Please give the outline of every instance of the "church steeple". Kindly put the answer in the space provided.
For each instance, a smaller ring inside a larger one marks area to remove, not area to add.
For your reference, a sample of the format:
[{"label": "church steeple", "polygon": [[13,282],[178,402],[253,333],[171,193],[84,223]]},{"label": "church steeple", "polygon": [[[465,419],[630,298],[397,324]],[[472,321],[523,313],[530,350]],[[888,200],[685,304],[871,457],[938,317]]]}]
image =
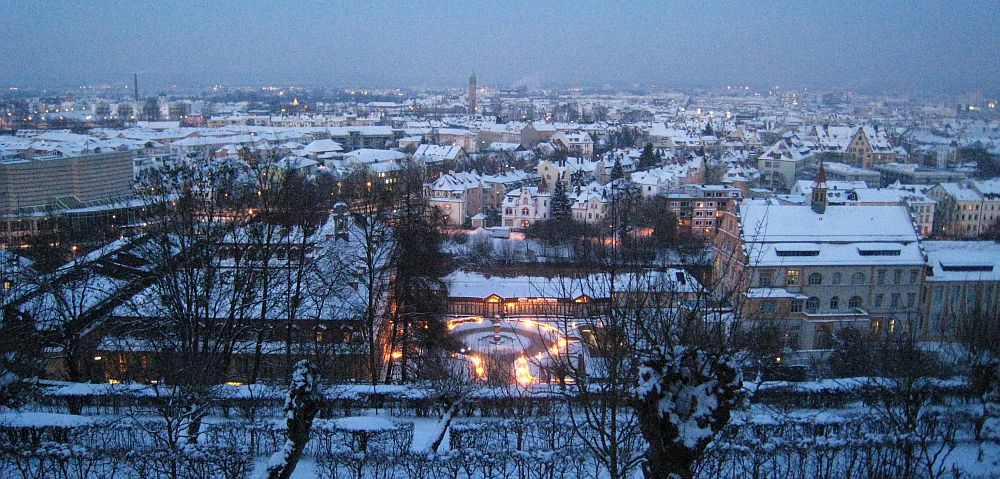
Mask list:
[{"label": "church steeple", "polygon": [[819,214],[823,214],[828,206],[828,201],[826,177],[825,170],[822,162],[820,162],[819,168],[816,176],[811,198],[811,206],[814,211]]}]

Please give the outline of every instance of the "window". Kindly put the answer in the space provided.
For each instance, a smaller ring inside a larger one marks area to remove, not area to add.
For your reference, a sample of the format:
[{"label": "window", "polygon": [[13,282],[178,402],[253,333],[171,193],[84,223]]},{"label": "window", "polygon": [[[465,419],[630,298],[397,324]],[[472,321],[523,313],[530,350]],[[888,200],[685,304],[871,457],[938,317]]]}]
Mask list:
[{"label": "window", "polygon": [[851,284],[858,285],[864,284],[865,282],[865,277],[864,273],[860,272],[853,274],[851,278]]},{"label": "window", "polygon": [[886,283],[885,282],[886,276],[886,271],[884,270],[878,270],[877,273],[877,284],[881,285]]},{"label": "window", "polygon": [[917,283],[918,274],[918,270],[916,269],[911,269],[910,272],[910,283],[913,284]]},{"label": "window", "polygon": [[857,296],[854,296],[849,299],[848,307],[852,309],[857,309],[862,307],[863,301],[861,297]]},{"label": "window", "polygon": [[529,209],[527,208],[523,208],[521,212],[522,216],[528,216],[529,212]]},{"label": "window", "polygon": [[774,301],[764,301],[763,306],[763,312],[771,314],[775,313],[778,310]]},{"label": "window", "polygon": [[775,252],[777,256],[782,257],[799,257],[814,256],[818,256],[819,252],[818,250],[784,250],[776,249]]},{"label": "window", "polygon": [[859,256],[899,256],[902,250],[859,250]]},{"label": "window", "polygon": [[948,265],[942,264],[940,268],[944,271],[955,272],[989,272],[993,270],[993,265],[956,265],[952,264]]},{"label": "window", "polygon": [[790,310],[792,312],[802,312],[802,302],[799,300],[792,300]]},{"label": "window", "polygon": [[880,293],[875,295],[874,303],[874,307],[878,308],[882,307],[883,299],[884,295]]},{"label": "window", "polygon": [[900,306],[900,299],[901,297],[899,293],[893,293],[891,294],[890,305],[891,307],[896,308]]},{"label": "window", "polygon": [[836,285],[840,284],[842,280],[842,276],[841,273],[837,272],[832,275],[832,284]]},{"label": "window", "polygon": [[913,307],[915,303],[916,295],[915,293],[908,293],[907,296],[907,307]]},{"label": "window", "polygon": [[760,271],[758,274],[758,285],[768,287],[772,285],[773,281],[773,273],[770,271]]},{"label": "window", "polygon": [[839,308],[839,297],[837,296],[833,296],[830,300],[830,309],[833,310],[838,310]]},{"label": "window", "polygon": [[810,313],[814,313],[818,310],[819,306],[819,302],[820,302],[818,297],[811,297],[806,300],[806,311]]},{"label": "window", "polygon": [[822,283],[822,275],[819,273],[813,272],[815,273],[811,273],[808,277],[808,284],[811,285],[821,285]]},{"label": "window", "polygon": [[792,286],[800,284],[800,274],[801,274],[800,270],[786,270],[786,285]]},{"label": "window", "polygon": [[902,270],[896,269],[898,270],[894,270],[894,276],[893,278],[894,284],[900,284],[902,280]]}]

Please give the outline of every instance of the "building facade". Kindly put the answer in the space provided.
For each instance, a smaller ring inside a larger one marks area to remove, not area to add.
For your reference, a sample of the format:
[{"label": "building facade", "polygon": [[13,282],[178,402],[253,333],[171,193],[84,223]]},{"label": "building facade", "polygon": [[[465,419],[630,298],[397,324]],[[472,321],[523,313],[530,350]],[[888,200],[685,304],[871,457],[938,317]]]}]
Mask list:
[{"label": "building facade", "polygon": [[[755,319],[774,321],[783,329],[786,347],[802,350],[824,349],[832,347],[833,335],[840,329],[850,327],[887,335],[911,329],[918,319],[919,301],[925,266],[917,235],[906,206],[874,206],[862,208],[847,206],[828,206],[818,200],[809,206],[781,205],[765,201],[745,201],[737,211],[724,214],[722,227],[715,241],[713,272],[724,290],[738,293],[745,315]],[[817,200],[826,195],[820,190]]]},{"label": "building facade", "polygon": [[[78,156],[50,156],[10,159],[0,162],[0,214],[16,214],[20,209],[62,209],[80,203],[109,200],[130,195],[132,191],[135,151],[116,151],[105,153],[82,154]],[[68,198],[73,204],[64,204]]]}]

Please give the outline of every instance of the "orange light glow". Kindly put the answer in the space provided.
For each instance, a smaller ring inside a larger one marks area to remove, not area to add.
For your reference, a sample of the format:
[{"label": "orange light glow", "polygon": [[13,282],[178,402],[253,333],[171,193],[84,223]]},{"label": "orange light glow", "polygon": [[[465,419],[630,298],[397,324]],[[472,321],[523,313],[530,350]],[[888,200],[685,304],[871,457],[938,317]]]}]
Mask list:
[{"label": "orange light glow", "polygon": [[458,318],[449,320],[446,326],[448,330],[454,330],[458,325],[468,323],[481,323],[484,319],[481,317],[467,317],[463,318]]},{"label": "orange light glow", "polygon": [[527,385],[535,381],[535,379],[531,374],[528,361],[526,357],[522,356],[515,360],[514,365],[515,369],[514,370],[515,377],[517,382],[522,385]]},{"label": "orange light glow", "polygon": [[471,356],[470,359],[474,367],[475,374],[481,379],[485,379],[486,374],[485,372],[485,368],[483,364],[482,359],[478,356]]}]

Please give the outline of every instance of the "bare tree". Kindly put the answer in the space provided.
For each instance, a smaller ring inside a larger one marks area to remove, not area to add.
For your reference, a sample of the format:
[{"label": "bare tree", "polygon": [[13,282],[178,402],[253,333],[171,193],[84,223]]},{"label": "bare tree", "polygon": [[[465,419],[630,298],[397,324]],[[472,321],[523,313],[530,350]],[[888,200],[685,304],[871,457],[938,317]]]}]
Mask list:
[{"label": "bare tree", "polygon": [[348,241],[353,249],[341,258],[344,262],[343,267],[355,272],[359,285],[356,291],[359,296],[361,310],[359,315],[362,319],[362,335],[365,342],[367,359],[366,366],[368,379],[374,385],[382,381],[383,375],[384,358],[391,353],[385,349],[382,335],[386,326],[385,318],[392,268],[392,257],[396,240],[392,226],[391,199],[390,193],[381,182],[368,180],[354,182],[350,195],[353,199],[351,224],[348,230]]},{"label": "bare tree", "polygon": [[89,259],[77,258],[52,274],[36,275],[34,279],[38,295],[32,300],[40,328],[50,336],[50,344],[59,348],[62,353],[62,360],[66,380],[77,382],[87,379],[84,367],[90,351],[90,346],[85,339],[85,335],[92,329],[99,318],[93,316],[95,307],[114,293],[116,288],[120,287],[124,281],[117,282],[98,273]]},{"label": "bare tree", "polygon": [[0,249],[0,303],[4,307],[0,324],[0,406],[10,407],[19,404],[31,388],[34,378],[40,374],[43,368],[41,344],[41,338],[36,329],[33,311],[20,304],[22,299],[34,290],[30,279],[37,274],[27,260],[5,249]]},{"label": "bare tree", "polygon": [[877,352],[876,360],[871,369],[869,388],[875,392],[868,400],[868,404],[873,408],[880,419],[895,435],[902,454],[901,477],[912,477],[918,474],[933,478],[942,477],[946,470],[943,463],[955,446],[956,425],[932,407],[939,393],[934,381],[944,375],[944,366],[936,354],[920,348],[912,334],[902,333],[883,342]]},{"label": "bare tree", "polygon": [[627,184],[623,184],[611,195],[606,221],[609,227],[603,231],[596,259],[599,271],[597,284],[590,286],[609,302],[592,318],[592,337],[585,341],[595,362],[588,371],[568,360],[565,367],[572,371],[576,388],[570,398],[570,412],[578,431],[588,431],[580,438],[612,477],[626,477],[641,464],[646,478],[693,477],[696,465],[715,436],[729,423],[731,413],[744,405],[742,368],[746,356],[735,332],[741,329],[738,310],[709,307],[712,299],[733,297],[700,285],[684,273],[653,271],[644,268],[647,260],[633,234],[639,200]]},{"label": "bare tree", "polygon": [[993,403],[997,402],[997,394],[1000,390],[1000,316],[995,311],[985,312],[978,305],[982,302],[978,300],[976,310],[958,324],[958,339],[968,354],[970,381],[975,397],[980,401],[984,412],[975,423],[975,435],[979,448],[978,458],[982,461],[984,454],[983,444],[990,434],[984,434],[987,422],[994,421],[999,412]]},{"label": "bare tree", "polygon": [[[135,320],[127,324],[140,360],[129,366],[133,378],[156,382],[153,387],[166,406],[159,411],[164,419],[178,418],[187,427],[181,438],[190,442],[197,442],[201,420],[214,400],[215,386],[229,380],[234,355],[244,346],[252,316],[258,301],[258,269],[254,252],[243,248],[226,248],[253,214],[244,197],[255,194],[240,183],[241,172],[234,168],[192,172],[186,188],[159,221],[150,241],[143,244],[138,254],[154,265],[158,273],[150,286],[130,299],[124,307]],[[147,361],[140,358],[145,355],[154,357]],[[167,442],[172,444],[177,440],[172,436]]]}]

